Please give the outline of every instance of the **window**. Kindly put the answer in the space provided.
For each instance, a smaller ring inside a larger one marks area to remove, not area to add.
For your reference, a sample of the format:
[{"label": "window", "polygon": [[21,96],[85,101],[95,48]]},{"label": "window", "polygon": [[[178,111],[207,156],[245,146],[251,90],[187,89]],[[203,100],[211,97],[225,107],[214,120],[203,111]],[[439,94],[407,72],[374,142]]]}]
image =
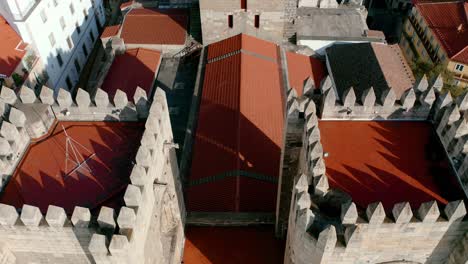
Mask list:
[{"label": "window", "polygon": [[255,28],[259,28],[260,22],[260,15],[255,15],[254,22],[254,24]]},{"label": "window", "polygon": [[241,0],[241,9],[245,9],[243,10],[247,9],[247,0]]},{"label": "window", "polygon": [[83,9],[83,12],[85,20],[88,20],[88,14],[86,10],[87,9]]},{"label": "window", "polygon": [[57,53],[56,58],[58,63],[60,67],[63,65],[63,60],[60,53]]},{"label": "window", "polygon": [[72,89],[72,84],[70,79],[67,75],[66,82],[66,84],[69,91]]},{"label": "window", "polygon": [[91,41],[94,43],[95,42],[95,38],[93,33],[91,29],[91,31],[89,33]]},{"label": "window", "polygon": [[75,68],[78,74],[80,74],[81,70],[81,67],[77,59],[75,59],[74,62]]},{"label": "window", "polygon": [[87,57],[88,55],[88,51],[86,45],[87,44],[83,44],[82,48],[83,50],[84,55]]},{"label": "window", "polygon": [[72,49],[74,45],[73,46],[73,42],[71,38],[69,37],[67,37],[67,42],[69,49]]},{"label": "window", "polygon": [[79,24],[78,23],[77,21],[76,24],[75,23],[77,33],[80,34],[81,33],[81,29]]},{"label": "window", "polygon": [[62,30],[64,30],[66,26],[65,21],[63,15],[62,18],[61,16],[59,20]]},{"label": "window", "polygon": [[233,28],[233,15],[228,15],[228,26],[229,28]]},{"label": "window", "polygon": [[455,69],[457,71],[461,71],[459,72],[463,71],[464,67],[464,65],[460,64],[456,64]]},{"label": "window", "polygon": [[72,2],[69,7],[70,9],[71,14],[73,15],[75,12],[74,7]]},{"label": "window", "polygon": [[47,16],[44,10],[41,10],[40,15],[43,22],[43,23],[47,22]]},{"label": "window", "polygon": [[56,41],[55,42],[55,38],[53,34],[54,33],[50,33],[48,38],[49,38],[50,43],[52,47],[55,45]]}]

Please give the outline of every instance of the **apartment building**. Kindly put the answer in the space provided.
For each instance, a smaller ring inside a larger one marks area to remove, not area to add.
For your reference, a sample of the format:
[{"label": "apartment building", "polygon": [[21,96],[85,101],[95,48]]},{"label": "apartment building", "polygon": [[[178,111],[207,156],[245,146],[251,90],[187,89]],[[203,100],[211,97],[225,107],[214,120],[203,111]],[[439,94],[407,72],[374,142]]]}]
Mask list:
[{"label": "apartment building", "polygon": [[413,8],[411,14],[405,23],[400,44],[408,61],[414,61],[420,58],[424,61],[437,64],[440,63],[446,66],[448,70],[454,73],[455,80],[453,84],[463,87],[468,87],[468,2],[464,1],[451,1],[453,2],[427,3],[418,3]]},{"label": "apartment building", "polygon": [[44,69],[40,71],[34,71],[36,82],[31,82],[27,84],[33,87],[38,84],[45,84],[57,91],[62,87],[72,90],[77,83],[93,47],[99,36],[99,28],[105,23],[105,14],[102,0],[1,0],[0,5],[0,13],[16,32],[20,35],[24,42],[28,43],[32,46]]}]

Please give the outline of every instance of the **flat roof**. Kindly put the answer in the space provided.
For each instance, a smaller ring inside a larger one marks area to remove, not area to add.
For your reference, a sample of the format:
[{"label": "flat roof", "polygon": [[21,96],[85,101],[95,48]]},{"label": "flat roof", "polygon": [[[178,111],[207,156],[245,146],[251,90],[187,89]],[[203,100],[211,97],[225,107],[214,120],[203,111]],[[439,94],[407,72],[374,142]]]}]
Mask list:
[{"label": "flat roof", "polygon": [[136,49],[127,50],[124,54],[117,55],[102,85],[102,89],[107,92],[112,99],[118,89],[123,91],[132,99],[137,87],[139,86],[146,91],[148,98],[150,95],[157,71],[159,68],[161,60],[161,52],[157,51],[140,48]]},{"label": "flat roof", "polygon": [[[26,204],[37,206],[45,214],[49,205],[56,205],[64,208],[68,214],[72,213],[75,206],[80,206],[95,209],[102,205],[118,208],[122,205],[124,193],[129,182],[129,178],[133,165],[133,161],[139,146],[136,142],[140,141],[144,128],[144,123],[120,122],[59,122],[51,130],[50,134],[29,146],[18,167],[0,197],[0,202],[12,205],[19,208]],[[64,127],[71,140],[67,145],[67,138],[62,127]],[[69,157],[65,157],[68,149]]]},{"label": "flat roof", "polygon": [[279,264],[283,263],[285,244],[282,240],[275,239],[273,228],[269,227],[188,227],[186,231],[186,242],[184,252],[184,264],[216,264],[220,263],[227,264]]},{"label": "flat roof", "polygon": [[377,201],[381,201],[386,210],[390,211],[396,203],[409,201],[413,208],[417,208],[421,203],[435,200],[440,204],[446,204],[450,201],[463,199],[464,195],[455,176],[452,172],[446,155],[430,123],[423,122],[377,121],[320,121],[319,125],[324,152],[328,152],[329,156],[325,160],[329,185],[333,188],[339,189],[348,193],[359,207],[364,208],[369,204]]},{"label": "flat roof", "polygon": [[131,10],[126,16],[123,22],[120,38],[124,39],[125,44],[144,44],[179,45],[184,45],[186,40],[188,19],[188,12],[183,9],[163,9],[141,8],[137,8]]},{"label": "flat roof", "polygon": [[276,44],[245,35],[239,35],[208,46],[208,61],[206,65],[197,128],[193,150],[192,165],[190,175],[190,186],[187,191],[187,207],[189,211],[220,212],[273,211],[275,207],[277,185],[283,140],[284,116],[284,100],[278,56],[278,48]]},{"label": "flat roof", "polygon": [[25,48],[24,47],[22,39],[4,18],[0,15],[0,31],[1,35],[0,48],[0,74],[4,74],[5,76],[10,77],[19,64],[26,53],[27,52],[21,48]]}]

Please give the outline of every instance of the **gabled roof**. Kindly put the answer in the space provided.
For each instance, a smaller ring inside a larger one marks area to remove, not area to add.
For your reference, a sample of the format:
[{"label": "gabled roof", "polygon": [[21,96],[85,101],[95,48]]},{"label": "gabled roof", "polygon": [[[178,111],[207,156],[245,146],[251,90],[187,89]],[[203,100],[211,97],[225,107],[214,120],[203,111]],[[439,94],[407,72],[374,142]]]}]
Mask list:
[{"label": "gabled roof", "polygon": [[468,64],[468,49],[465,48],[468,46],[468,2],[464,1],[453,1],[451,2],[443,2],[431,3],[425,2],[416,4],[416,7],[424,18],[429,27],[441,44],[450,59],[466,64]]},{"label": "gabled roof", "polygon": [[208,62],[205,68],[203,89],[194,146],[190,179],[191,186],[188,190],[188,211],[272,211],[275,207],[276,192],[283,142],[284,112],[284,97],[277,45],[246,35],[238,35],[208,46]]},{"label": "gabled roof", "polygon": [[108,93],[112,99],[115,94],[116,90],[119,89],[125,92],[129,98],[132,98],[137,87],[138,86],[145,90],[149,97],[153,86],[152,85],[156,75],[156,73],[159,68],[161,57],[161,52],[140,48],[138,49],[133,49],[127,50],[123,55],[117,55],[106,77],[102,86],[102,89]]},{"label": "gabled roof", "polygon": [[303,93],[303,89],[305,82],[309,77],[313,79],[315,88],[319,89],[323,79],[326,75],[326,67],[324,63],[317,59],[309,56],[292,52],[286,52],[286,56],[288,68],[288,74],[289,78],[290,86],[295,89],[298,96],[301,96]]},{"label": "gabled roof", "polygon": [[185,10],[177,9],[162,9],[138,8],[130,11],[125,18],[123,23],[120,37],[123,39],[126,44],[146,44],[177,45],[181,45],[185,44],[188,19],[188,15]]},{"label": "gabled roof", "polygon": [[114,26],[109,26],[105,27],[101,35],[101,39],[116,36],[118,34],[120,27],[120,25],[112,25]]},{"label": "gabled roof", "polygon": [[0,73],[8,77],[11,76],[26,53],[24,43],[21,38],[13,29],[4,18],[0,15],[0,32],[1,36],[0,47]]}]

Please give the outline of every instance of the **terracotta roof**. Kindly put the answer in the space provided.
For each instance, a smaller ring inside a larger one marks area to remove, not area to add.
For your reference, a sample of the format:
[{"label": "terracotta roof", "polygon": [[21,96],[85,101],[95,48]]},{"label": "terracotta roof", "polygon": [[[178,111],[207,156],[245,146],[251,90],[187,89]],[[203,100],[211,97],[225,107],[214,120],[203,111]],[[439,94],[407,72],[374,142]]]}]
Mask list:
[{"label": "terracotta roof", "polygon": [[[121,206],[123,201],[123,195],[129,182],[129,176],[133,166],[131,161],[135,156],[138,149],[138,143],[144,130],[144,125],[140,123],[110,122],[58,122],[50,134],[39,142],[30,145],[13,176],[0,197],[0,202],[12,205],[19,209],[24,204],[38,206],[44,214],[50,205],[62,206],[70,215],[75,206],[83,206],[92,209],[97,208],[101,205],[112,206]],[[84,158],[80,161],[87,160],[86,164],[78,168],[73,158],[66,159],[66,139],[62,126],[66,129],[68,135],[76,141],[75,150]]]},{"label": "terracotta roof", "polygon": [[321,132],[323,148],[329,155],[325,160],[329,182],[332,188],[340,189],[351,195],[355,203],[362,208],[366,208],[368,204],[378,201],[382,202],[386,210],[390,211],[396,203],[408,201],[413,208],[417,208],[421,203],[435,200],[440,204],[445,204],[449,201],[463,199],[464,195],[456,178],[451,172],[447,158],[430,123],[422,122],[402,122],[394,121],[390,122],[358,121],[319,121],[319,127]]},{"label": "terracotta roof", "polygon": [[160,9],[138,8],[130,11],[125,18],[122,26],[121,37],[126,44],[174,44],[181,45],[185,44],[188,19],[187,11],[179,9]]},{"label": "terracotta roof", "polygon": [[101,35],[101,39],[116,36],[118,34],[120,27],[120,25],[115,25],[113,26],[109,26],[105,27]]},{"label": "terracotta roof", "polygon": [[149,97],[152,90],[152,85],[156,76],[157,71],[159,68],[161,57],[161,52],[140,48],[138,49],[133,49],[127,50],[123,55],[117,55],[106,77],[102,86],[102,89],[108,93],[110,97],[114,96],[117,89],[119,89],[127,93],[128,98],[132,98],[138,85],[145,90]]},{"label": "terracotta roof", "polygon": [[0,48],[0,73],[8,77],[12,75],[12,74],[19,64],[26,53],[26,50],[20,50],[21,47],[25,48],[24,47],[21,37],[19,36],[2,16],[0,16],[0,31],[1,35]]},{"label": "terracotta roof", "polygon": [[418,3],[416,6],[420,13],[424,18],[429,27],[441,44],[448,57],[456,61],[466,64],[468,64],[468,51],[466,48],[468,45],[468,2],[464,1],[454,1],[452,2],[426,3]]},{"label": "terracotta roof", "polygon": [[334,79],[339,96],[341,97],[344,91],[351,87],[354,87],[357,100],[361,99],[362,92],[372,86],[376,94],[376,98],[380,98],[382,92],[390,87],[393,89],[398,99],[407,90],[413,87],[415,80],[410,68],[402,54],[398,45],[389,45],[378,43],[356,43],[352,44],[338,44],[326,49],[328,62]]},{"label": "terracotta roof", "polygon": [[237,52],[241,50],[255,53],[258,55],[268,57],[272,59],[277,60],[278,59],[277,46],[276,44],[244,34],[241,34],[228,38],[222,41],[211,44],[207,56],[208,60],[233,52]]},{"label": "terracotta roof", "polygon": [[[275,44],[265,45],[264,41],[243,35],[231,38],[208,46],[208,53],[219,57],[211,56],[213,60],[206,65],[203,89],[199,113],[199,118],[194,145],[190,181],[207,180],[207,183],[191,186],[188,190],[188,210],[195,211],[274,211],[275,205],[277,182],[238,176],[252,175],[277,180],[283,143],[283,133],[284,119],[283,114],[284,100],[278,61],[278,50]],[[248,51],[229,55],[229,51],[239,49],[238,42],[239,38],[246,40],[240,48]],[[262,51],[260,55],[253,51]]]},{"label": "terracotta roof", "polygon": [[288,67],[288,74],[289,78],[290,86],[296,90],[298,96],[301,96],[303,93],[303,87],[305,82],[309,77],[313,78],[316,89],[319,89],[321,82],[325,76],[326,72],[326,67],[324,63],[319,60],[315,58],[292,52],[286,52],[287,63]]},{"label": "terracotta roof", "polygon": [[386,40],[385,33],[384,35],[383,31],[375,30],[368,30],[367,37],[380,38],[378,39]]}]

